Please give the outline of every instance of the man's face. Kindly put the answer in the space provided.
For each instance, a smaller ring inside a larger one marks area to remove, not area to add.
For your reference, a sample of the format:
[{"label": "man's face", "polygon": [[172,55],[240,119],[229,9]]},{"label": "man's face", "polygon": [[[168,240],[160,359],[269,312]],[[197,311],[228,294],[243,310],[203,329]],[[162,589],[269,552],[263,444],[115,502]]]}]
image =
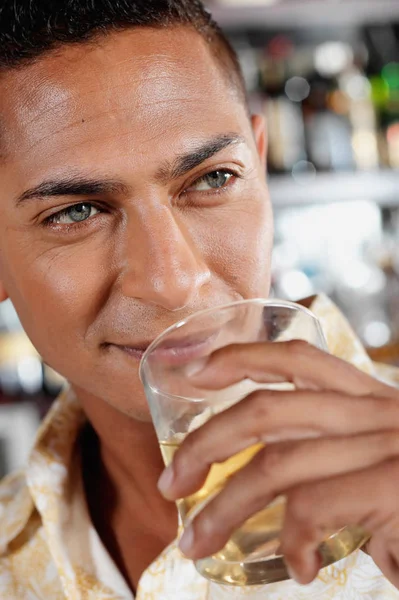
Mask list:
[{"label": "man's face", "polygon": [[201,37],[186,27],[169,30],[138,29],[114,34],[95,46],[74,46],[40,60],[37,64],[3,75],[0,80],[1,150],[5,157],[0,164],[0,299],[10,296],[32,341],[47,363],[64,375],[81,394],[107,401],[120,411],[142,420],[149,417],[138,376],[140,350],[170,325],[196,311],[236,300],[268,295],[272,226],[272,217],[265,179],[265,141],[261,120],[248,118],[246,110],[224,77]]}]

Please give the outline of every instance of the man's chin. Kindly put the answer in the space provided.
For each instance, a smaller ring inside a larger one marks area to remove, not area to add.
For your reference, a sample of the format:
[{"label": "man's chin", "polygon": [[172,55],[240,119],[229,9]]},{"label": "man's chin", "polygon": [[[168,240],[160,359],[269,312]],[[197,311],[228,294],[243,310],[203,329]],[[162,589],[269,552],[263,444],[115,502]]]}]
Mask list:
[{"label": "man's chin", "polygon": [[152,421],[150,410],[143,389],[137,390],[131,390],[127,394],[127,388],[125,385],[120,392],[114,388],[101,390],[92,388],[89,390],[71,383],[71,386],[78,398],[89,419],[91,413],[95,412],[96,414],[103,413],[103,417],[113,418],[122,415],[128,418],[144,423],[151,423]]},{"label": "man's chin", "polygon": [[147,423],[147,424],[152,422],[152,420],[150,412],[148,408],[144,408],[142,409],[135,407],[136,408],[131,408],[127,410],[121,410],[122,413],[129,418],[143,423]]}]

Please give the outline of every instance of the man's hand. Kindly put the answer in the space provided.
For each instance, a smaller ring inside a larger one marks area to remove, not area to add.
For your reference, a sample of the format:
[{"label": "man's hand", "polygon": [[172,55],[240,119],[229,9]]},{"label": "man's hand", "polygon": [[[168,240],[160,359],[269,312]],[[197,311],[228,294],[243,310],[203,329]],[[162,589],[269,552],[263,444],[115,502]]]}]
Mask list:
[{"label": "man's hand", "polygon": [[349,525],[359,525],[372,535],[368,551],[385,576],[399,589],[399,391],[372,378],[352,366],[301,341],[284,343],[263,343],[231,346],[216,352],[201,372],[191,376],[193,385],[205,389],[222,389],[247,378],[263,384],[285,381],[293,382],[297,390],[289,392],[257,391],[226,411],[216,416],[202,427],[188,436],[177,453],[169,470],[169,486],[160,486],[166,498],[173,500],[188,496],[201,488],[213,463],[222,462],[249,446],[264,441],[266,445],[247,466],[230,479],[221,493],[202,510],[184,536],[182,548],[189,558],[200,559],[220,551],[238,527],[278,496],[283,495],[287,498],[286,518],[281,538],[281,551],[291,572],[300,583],[307,584],[315,578],[320,568],[319,546],[328,533]]}]

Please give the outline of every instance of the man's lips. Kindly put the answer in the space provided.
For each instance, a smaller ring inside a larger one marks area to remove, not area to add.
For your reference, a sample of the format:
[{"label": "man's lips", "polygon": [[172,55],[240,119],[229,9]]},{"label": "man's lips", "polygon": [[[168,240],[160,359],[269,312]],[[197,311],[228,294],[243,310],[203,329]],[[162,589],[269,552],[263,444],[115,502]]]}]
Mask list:
[{"label": "man's lips", "polygon": [[113,345],[117,348],[121,350],[127,354],[138,360],[141,360],[145,352],[145,349],[140,349],[132,347],[127,346]]},{"label": "man's lips", "polygon": [[[165,341],[151,352],[151,359],[166,365],[175,366],[186,364],[191,361],[209,355],[220,332],[220,330],[207,333],[195,337],[172,340]],[[113,345],[135,359],[140,360],[143,358],[144,354],[149,346],[144,346],[136,347],[125,345]]]}]

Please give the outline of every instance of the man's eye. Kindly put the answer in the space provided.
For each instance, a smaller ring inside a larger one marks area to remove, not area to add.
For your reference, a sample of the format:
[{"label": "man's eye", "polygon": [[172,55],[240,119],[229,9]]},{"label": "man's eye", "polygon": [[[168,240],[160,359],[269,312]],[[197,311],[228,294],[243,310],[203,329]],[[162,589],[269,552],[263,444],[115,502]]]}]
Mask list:
[{"label": "man's eye", "polygon": [[190,186],[189,191],[193,191],[193,190],[201,192],[220,189],[226,187],[230,181],[234,176],[232,173],[225,171],[214,171],[202,177],[196,181]]},{"label": "man's eye", "polygon": [[82,203],[69,207],[63,211],[57,213],[46,219],[46,222],[50,224],[74,224],[83,222],[94,216],[100,212],[95,206],[89,203]]}]

